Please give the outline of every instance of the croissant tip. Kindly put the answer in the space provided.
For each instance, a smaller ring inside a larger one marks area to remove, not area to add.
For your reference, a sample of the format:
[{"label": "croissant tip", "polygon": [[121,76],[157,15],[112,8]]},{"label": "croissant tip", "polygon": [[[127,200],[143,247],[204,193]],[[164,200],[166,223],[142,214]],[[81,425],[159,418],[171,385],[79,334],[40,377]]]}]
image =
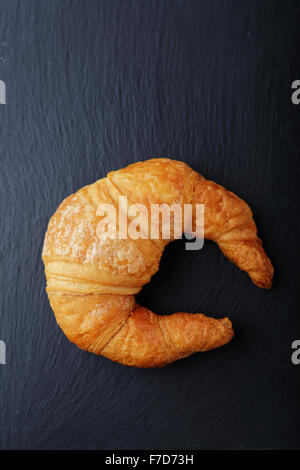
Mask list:
[{"label": "croissant tip", "polygon": [[222,326],[223,326],[226,332],[227,340],[225,344],[231,340],[234,336],[234,332],[231,320],[227,317],[221,319]]},{"label": "croissant tip", "polygon": [[227,317],[223,318],[219,321],[223,324],[223,326],[230,328],[232,328],[232,324],[231,320]]},{"label": "croissant tip", "polygon": [[253,280],[254,284],[258,287],[267,290],[271,289],[271,288],[273,284],[273,278],[267,278],[269,279],[265,279]]},{"label": "croissant tip", "polygon": [[265,267],[266,268],[259,273],[252,273],[251,277],[253,282],[256,286],[267,290],[271,288],[273,284],[273,279],[274,269],[270,261],[269,261]]}]

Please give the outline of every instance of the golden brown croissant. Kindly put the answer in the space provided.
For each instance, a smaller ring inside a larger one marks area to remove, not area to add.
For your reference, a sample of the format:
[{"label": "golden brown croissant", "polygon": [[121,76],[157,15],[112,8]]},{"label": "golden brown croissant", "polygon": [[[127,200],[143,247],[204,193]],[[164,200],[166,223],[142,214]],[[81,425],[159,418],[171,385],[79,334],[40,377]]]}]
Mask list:
[{"label": "golden brown croissant", "polygon": [[[126,365],[141,367],[159,367],[199,351],[204,351],[219,347],[230,341],[234,334],[229,318],[214,319],[201,314],[176,313],[168,316],[160,316],[136,304],[135,296],[158,269],[164,246],[175,238],[172,230],[168,239],[138,238],[101,239],[97,231],[101,215],[96,215],[99,204],[112,204],[119,216],[119,196],[127,196],[128,205],[143,204],[147,209],[153,204],[178,204],[182,207],[186,204],[205,204],[204,234],[206,238],[214,240],[226,256],[248,274],[256,285],[263,288],[271,288],[273,268],[262,247],[249,206],[236,195],[213,182],[205,179],[184,163],[164,158],[159,158],[133,164],[121,170],[109,173],[107,177],[81,189],[63,201],[49,222],[43,249],[43,258],[47,280],[47,292],[58,323],[69,339],[83,349],[99,354]],[[158,221],[160,236],[162,227]]]}]

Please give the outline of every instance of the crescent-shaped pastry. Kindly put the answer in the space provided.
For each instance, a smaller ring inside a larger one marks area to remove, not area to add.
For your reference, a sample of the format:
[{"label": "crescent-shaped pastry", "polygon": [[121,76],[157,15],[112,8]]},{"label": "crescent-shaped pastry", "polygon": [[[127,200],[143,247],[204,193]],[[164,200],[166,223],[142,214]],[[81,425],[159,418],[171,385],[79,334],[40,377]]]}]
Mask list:
[{"label": "crescent-shaped pastry", "polygon": [[[157,271],[164,247],[175,238],[173,229],[168,239],[146,237],[134,239],[127,237],[101,238],[101,221],[104,215],[97,212],[100,204],[109,204],[115,208],[118,221],[120,214],[119,198],[126,196],[129,208],[136,203],[150,211],[153,204],[179,205],[183,208],[185,204],[203,204],[205,209],[204,236],[216,242],[224,254],[242,270],[246,271],[257,286],[268,289],[272,285],[273,267],[263,249],[249,206],[236,195],[217,184],[204,178],[182,162],[164,158],[159,158],[133,164],[123,169],[109,173],[107,177],[81,189],[64,200],[50,220],[45,238],[42,257],[44,262],[47,281],[47,292],[58,323],[68,338],[81,348],[129,366],[146,367],[159,367],[199,351],[205,351],[225,345],[234,335],[229,318],[215,319],[201,314],[177,313],[166,316],[160,316],[137,304],[135,296]],[[157,221],[160,236],[162,232],[161,222]]]}]

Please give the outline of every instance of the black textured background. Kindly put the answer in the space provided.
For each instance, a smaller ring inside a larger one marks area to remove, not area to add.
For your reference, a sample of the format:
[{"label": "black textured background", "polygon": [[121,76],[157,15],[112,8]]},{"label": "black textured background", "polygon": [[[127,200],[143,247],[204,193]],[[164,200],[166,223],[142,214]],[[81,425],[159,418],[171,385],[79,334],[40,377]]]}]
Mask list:
[{"label": "black textured background", "polygon": [[[2,449],[29,449],[254,448],[299,448],[300,368],[291,363],[291,341],[300,339],[297,255],[299,186],[299,108],[291,103],[291,82],[299,78],[299,1],[174,0],[166,1],[0,0],[0,78],[7,84],[7,105],[0,105],[0,204],[1,294],[0,338],[7,344],[7,365],[0,365],[0,445]],[[220,317],[229,314],[236,331],[236,338],[225,348],[193,356],[162,369],[144,370],[128,368],[82,351],[67,341],[57,325],[46,297],[41,251],[48,219],[64,197],[104,176],[109,171],[152,156],[168,156],[183,160],[207,177],[234,191],[251,205],[267,252],[275,265],[274,286],[271,291],[261,290],[253,285],[247,276],[226,260],[214,244],[207,242],[200,252],[186,252],[182,240],[166,248],[159,272],[139,296],[141,302],[161,314],[181,311],[202,312]]]}]

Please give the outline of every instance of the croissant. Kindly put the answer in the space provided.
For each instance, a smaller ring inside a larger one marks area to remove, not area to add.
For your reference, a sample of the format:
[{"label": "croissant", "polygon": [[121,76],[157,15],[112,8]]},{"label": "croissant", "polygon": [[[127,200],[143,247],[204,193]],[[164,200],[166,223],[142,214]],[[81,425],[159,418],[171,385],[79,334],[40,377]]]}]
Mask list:
[{"label": "croissant", "polygon": [[[148,208],[153,204],[179,204],[181,208],[186,204],[203,204],[205,209],[204,226],[204,237],[216,242],[226,257],[247,273],[257,286],[268,289],[272,285],[273,267],[262,246],[249,206],[237,196],[216,183],[207,180],[184,163],[165,158],[158,158],[133,164],[123,169],[109,173],[107,177],[81,189],[64,200],[50,220],[45,238],[42,255],[47,281],[47,293],[58,324],[70,340],[81,348],[129,366],[144,367],[160,367],[199,351],[205,351],[225,345],[234,335],[231,322],[228,318],[214,319],[201,314],[177,313],[170,315],[160,316],[136,303],[135,296],[157,271],[164,247],[176,237],[172,229],[168,239],[147,237],[134,239],[122,237],[99,237],[99,221],[103,220],[103,214],[97,216],[97,207],[101,204],[109,204],[116,208],[116,216],[120,216],[119,200],[126,195],[129,206],[136,204]],[[158,221],[160,236],[162,227]]]}]

